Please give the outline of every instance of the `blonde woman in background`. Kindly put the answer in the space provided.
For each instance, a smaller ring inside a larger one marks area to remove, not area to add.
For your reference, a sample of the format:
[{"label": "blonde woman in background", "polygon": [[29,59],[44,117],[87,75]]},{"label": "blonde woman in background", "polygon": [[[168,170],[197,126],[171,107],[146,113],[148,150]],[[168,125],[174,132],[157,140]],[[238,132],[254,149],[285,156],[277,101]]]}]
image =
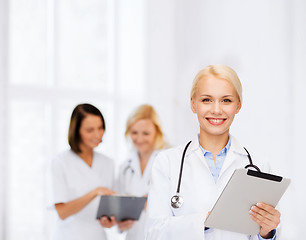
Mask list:
[{"label": "blonde woman in background", "polygon": [[[129,158],[124,162],[120,168],[119,174],[116,186],[117,186],[117,192],[125,195],[142,196],[147,196],[149,188],[149,182],[151,174],[151,170],[152,164],[156,155],[159,151],[167,146],[164,140],[164,134],[163,134],[159,118],[154,108],[150,105],[141,105],[131,114],[127,121],[125,135],[128,138],[132,141],[133,147]],[[129,220],[121,222],[118,222],[118,226],[121,231],[127,231],[126,240],[141,240],[145,239],[144,233],[146,217],[146,210],[143,210],[139,220],[135,221]]]}]

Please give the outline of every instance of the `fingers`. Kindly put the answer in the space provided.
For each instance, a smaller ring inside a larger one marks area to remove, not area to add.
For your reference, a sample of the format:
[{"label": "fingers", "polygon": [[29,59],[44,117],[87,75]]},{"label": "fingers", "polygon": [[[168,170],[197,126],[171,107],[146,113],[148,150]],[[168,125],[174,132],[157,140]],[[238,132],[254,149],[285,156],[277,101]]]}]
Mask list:
[{"label": "fingers", "polygon": [[269,233],[270,232],[274,229],[276,229],[280,222],[280,212],[278,211],[273,207],[267,204],[261,203],[259,203],[255,205],[257,206],[253,206],[250,211],[250,217],[261,226],[261,232],[265,234]]},{"label": "fingers", "polygon": [[115,194],[115,191],[112,190],[104,187],[99,187],[95,190],[97,191],[97,196],[106,195],[111,195]]},{"label": "fingers", "polygon": [[128,220],[124,221],[118,222],[118,226],[120,230],[126,230],[130,229],[133,225],[135,221],[133,220]]},{"label": "fingers", "polygon": [[274,208],[274,207],[264,203],[257,203],[256,206],[261,209],[261,211],[264,215],[265,213],[263,212],[265,212],[271,215],[275,216],[280,217],[280,212]]},{"label": "fingers", "polygon": [[106,228],[110,228],[114,226],[116,224],[116,220],[114,216],[111,217],[109,221],[109,218],[105,216],[101,218],[100,217],[99,221],[102,226]]}]

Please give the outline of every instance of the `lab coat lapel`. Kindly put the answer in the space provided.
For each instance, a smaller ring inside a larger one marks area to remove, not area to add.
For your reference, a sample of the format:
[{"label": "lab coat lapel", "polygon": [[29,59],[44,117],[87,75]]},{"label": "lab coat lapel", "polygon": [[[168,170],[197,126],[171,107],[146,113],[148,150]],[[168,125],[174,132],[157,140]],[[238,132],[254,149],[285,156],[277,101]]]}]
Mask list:
[{"label": "lab coat lapel", "polygon": [[[150,178],[152,165],[155,158],[158,152],[156,149],[155,151],[153,151],[144,170],[143,177],[144,178],[148,179],[149,180]],[[139,169],[140,171],[140,166]]]},{"label": "lab coat lapel", "polygon": [[235,159],[235,155],[233,151],[230,148],[230,150],[227,154],[226,158],[225,159],[222,167],[221,170],[219,177],[222,176],[222,175],[226,169],[230,167],[230,165],[231,167]]},{"label": "lab coat lapel", "polygon": [[231,146],[224,161],[220,174],[220,176],[230,167],[235,165],[233,163],[237,160],[241,159],[242,154],[243,155],[247,155],[244,149],[235,138],[231,135]]},{"label": "lab coat lapel", "polygon": [[207,163],[201,150],[199,146],[199,138],[197,134],[192,140],[192,142],[187,150],[186,155],[187,158],[189,154],[195,154],[200,162],[210,171]]},{"label": "lab coat lapel", "polygon": [[141,172],[138,153],[136,150],[133,150],[131,158],[132,162],[131,160],[131,168],[136,172],[134,173],[138,176],[141,176]]}]

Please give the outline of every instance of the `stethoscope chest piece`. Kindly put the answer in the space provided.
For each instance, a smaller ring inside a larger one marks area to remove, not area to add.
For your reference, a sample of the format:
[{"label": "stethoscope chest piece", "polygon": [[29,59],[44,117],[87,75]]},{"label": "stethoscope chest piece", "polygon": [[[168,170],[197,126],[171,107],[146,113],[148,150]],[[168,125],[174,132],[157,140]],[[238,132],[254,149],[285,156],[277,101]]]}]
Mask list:
[{"label": "stethoscope chest piece", "polygon": [[171,199],[171,206],[174,208],[180,208],[182,206],[184,202],[182,197],[177,194],[178,195],[174,195]]}]

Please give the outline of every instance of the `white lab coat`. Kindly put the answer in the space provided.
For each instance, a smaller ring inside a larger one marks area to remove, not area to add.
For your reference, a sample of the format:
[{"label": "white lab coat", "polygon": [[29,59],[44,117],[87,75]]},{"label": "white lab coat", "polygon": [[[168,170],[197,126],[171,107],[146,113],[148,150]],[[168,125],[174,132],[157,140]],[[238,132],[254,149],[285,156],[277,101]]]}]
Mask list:
[{"label": "white lab coat", "polygon": [[[158,151],[154,151],[151,155],[149,159],[143,174],[141,174],[140,162],[138,154],[136,150],[134,150],[128,160],[121,165],[118,177],[116,184],[116,188],[115,188],[117,192],[124,195],[139,196],[139,197],[148,194],[149,186],[151,175],[151,170],[153,162],[156,156]],[[143,209],[139,220],[135,222],[133,226],[128,230],[126,236],[126,240],[144,240],[145,236],[144,234],[145,230],[146,221],[147,215],[147,211]]]},{"label": "white lab coat", "polygon": [[[163,151],[158,154],[153,165],[151,183],[148,201],[148,213],[149,217],[147,227],[147,240],[170,240],[168,239],[183,240],[189,239],[196,240],[244,240],[248,239],[257,240],[258,236],[253,236],[216,229],[210,229],[204,233],[204,223],[207,213],[212,209],[213,205],[222,191],[235,169],[240,168],[244,168],[249,162],[246,152],[233,136],[231,136],[231,146],[224,161],[217,183],[215,183],[199,145],[198,135],[196,136],[188,148],[185,157],[184,165],[181,183],[180,194],[184,198],[184,203],[180,208],[176,209],[172,208],[170,202],[171,197],[176,194],[182,154],[185,146],[181,146]],[[257,158],[252,157],[253,163],[259,167],[262,171],[268,172],[270,170]]]},{"label": "white lab coat", "polygon": [[[50,171],[50,185],[51,194],[47,205],[54,207],[55,203],[64,203],[78,198],[98,187],[106,187],[112,189],[114,176],[114,165],[112,160],[104,155],[103,155],[94,151],[92,167],[90,167],[76,154],[71,150],[64,152],[52,161]],[[98,197],[93,200],[84,208],[79,212],[63,220],[58,217],[55,226],[53,237],[54,240],[82,240],[86,239],[95,240],[106,240],[107,238],[104,229],[96,219],[96,216],[99,203],[99,199]]]}]

